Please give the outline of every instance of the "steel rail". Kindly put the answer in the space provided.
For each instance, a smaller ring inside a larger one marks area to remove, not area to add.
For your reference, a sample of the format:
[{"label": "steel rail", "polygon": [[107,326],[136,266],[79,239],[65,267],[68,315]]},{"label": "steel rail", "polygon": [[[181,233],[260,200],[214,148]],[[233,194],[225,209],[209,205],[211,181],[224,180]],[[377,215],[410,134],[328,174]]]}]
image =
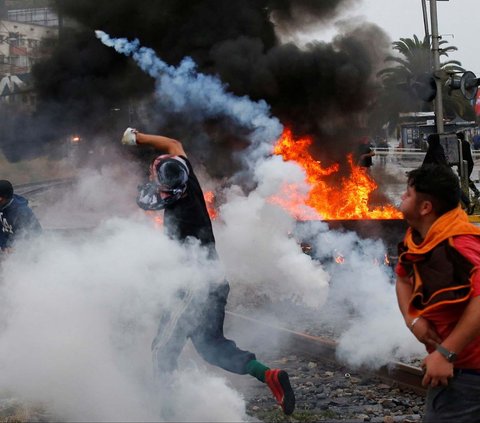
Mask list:
[{"label": "steel rail", "polygon": [[[313,359],[323,361],[333,362],[340,365],[346,365],[337,359],[336,354],[337,342],[328,338],[306,334],[261,321],[254,318],[226,310],[226,314],[236,320],[236,326],[242,323],[246,326],[251,326],[252,322],[257,326],[261,326],[268,327],[270,331],[275,331],[282,335],[287,336],[290,347],[295,349],[295,354],[302,354]],[[418,394],[425,395],[426,389],[422,385],[423,372],[421,368],[405,364],[400,362],[393,361],[384,365],[377,369],[373,369],[362,367],[355,370],[365,374],[375,376],[382,380],[385,384],[413,391]]]},{"label": "steel rail", "polygon": [[35,182],[17,185],[14,186],[15,193],[22,195],[29,195],[48,190],[49,189],[70,184],[74,181],[74,178],[63,178],[57,179],[47,181]]}]

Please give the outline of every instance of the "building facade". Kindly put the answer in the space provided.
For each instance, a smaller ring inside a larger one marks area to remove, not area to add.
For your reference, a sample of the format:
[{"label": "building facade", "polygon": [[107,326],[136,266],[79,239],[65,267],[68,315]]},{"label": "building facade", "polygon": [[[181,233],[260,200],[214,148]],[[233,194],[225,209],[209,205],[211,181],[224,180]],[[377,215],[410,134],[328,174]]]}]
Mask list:
[{"label": "building facade", "polygon": [[32,66],[40,59],[49,55],[58,35],[58,19],[54,11],[46,7],[40,8],[18,9],[4,10],[2,15],[5,19],[0,19],[0,103],[21,103],[28,107],[34,107],[35,101],[35,96],[30,84]]}]

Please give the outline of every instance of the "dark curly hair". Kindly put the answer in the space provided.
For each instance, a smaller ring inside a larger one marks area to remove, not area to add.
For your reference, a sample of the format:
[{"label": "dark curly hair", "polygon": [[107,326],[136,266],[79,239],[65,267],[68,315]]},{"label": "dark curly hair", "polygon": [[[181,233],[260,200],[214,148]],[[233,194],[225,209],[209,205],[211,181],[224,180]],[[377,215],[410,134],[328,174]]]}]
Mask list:
[{"label": "dark curly hair", "polygon": [[408,172],[408,185],[414,187],[416,192],[421,194],[427,199],[432,202],[434,212],[439,216],[459,206],[461,191],[459,180],[457,176],[449,166],[430,163]]},{"label": "dark curly hair", "polygon": [[0,180],[0,197],[6,198],[7,199],[11,199],[13,196],[14,191],[11,182],[7,180]]}]

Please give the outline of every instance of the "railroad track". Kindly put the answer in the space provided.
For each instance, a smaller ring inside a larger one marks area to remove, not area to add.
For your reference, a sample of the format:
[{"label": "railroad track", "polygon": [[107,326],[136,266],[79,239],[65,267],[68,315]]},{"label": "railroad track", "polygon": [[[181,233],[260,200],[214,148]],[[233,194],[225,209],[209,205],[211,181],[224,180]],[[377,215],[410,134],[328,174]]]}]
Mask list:
[{"label": "railroad track", "polygon": [[24,184],[15,185],[14,187],[15,193],[24,196],[30,195],[45,191],[52,188],[56,188],[69,185],[73,183],[75,179],[73,178],[60,178],[62,179],[57,179],[45,181],[28,183]]},{"label": "railroad track", "polygon": [[[336,351],[337,343],[333,340],[323,337],[309,335],[267,323],[258,320],[235,312],[227,311],[226,315],[235,320],[235,327],[240,327],[251,328],[253,323],[257,328],[260,327],[268,328],[270,332],[274,331],[280,336],[287,340],[288,346],[298,354],[302,354],[315,360],[332,362],[340,364],[336,357]],[[421,385],[423,374],[421,368],[409,365],[399,362],[391,362],[375,370],[364,368],[357,369],[359,372],[373,375],[381,379],[385,384],[393,386],[394,385],[402,389],[407,389],[424,396],[427,390]]]}]

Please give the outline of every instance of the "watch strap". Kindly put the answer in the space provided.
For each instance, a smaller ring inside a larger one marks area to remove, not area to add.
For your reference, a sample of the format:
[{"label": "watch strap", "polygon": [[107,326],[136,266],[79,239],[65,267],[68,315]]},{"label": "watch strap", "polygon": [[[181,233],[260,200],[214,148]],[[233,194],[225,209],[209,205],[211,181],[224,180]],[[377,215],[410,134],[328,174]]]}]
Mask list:
[{"label": "watch strap", "polygon": [[436,347],[436,351],[437,351],[445,357],[449,362],[453,362],[456,360],[457,356],[457,354],[448,350],[440,344],[437,344]]}]

